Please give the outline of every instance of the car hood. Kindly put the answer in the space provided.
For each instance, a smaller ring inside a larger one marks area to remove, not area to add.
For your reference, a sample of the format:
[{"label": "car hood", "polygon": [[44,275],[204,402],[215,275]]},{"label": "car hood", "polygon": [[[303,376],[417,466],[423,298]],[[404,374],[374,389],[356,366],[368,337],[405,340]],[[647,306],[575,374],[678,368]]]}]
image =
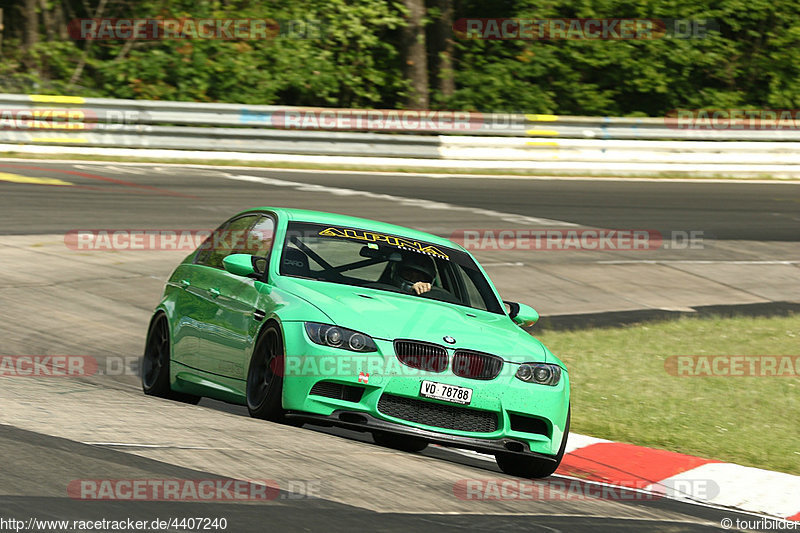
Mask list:
[{"label": "car hood", "polygon": [[[321,310],[337,325],[359,331],[378,339],[391,340],[402,338],[426,341],[453,348],[471,349],[499,355],[508,361],[521,362],[557,362],[539,341],[513,323],[507,316],[478,310],[414,296],[379,290],[305,279],[283,277],[280,284],[281,288],[305,300]],[[446,336],[453,337],[457,342],[449,344],[442,339]]]}]

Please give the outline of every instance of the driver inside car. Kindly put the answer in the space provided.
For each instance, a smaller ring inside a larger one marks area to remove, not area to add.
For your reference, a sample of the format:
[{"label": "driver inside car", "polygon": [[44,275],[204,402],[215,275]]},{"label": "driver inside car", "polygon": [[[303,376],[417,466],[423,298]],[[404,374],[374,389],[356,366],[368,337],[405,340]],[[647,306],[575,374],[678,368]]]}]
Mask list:
[{"label": "driver inside car", "polygon": [[430,291],[432,287],[432,283],[435,277],[435,267],[432,259],[428,256],[422,254],[411,252],[407,252],[403,254],[402,261],[396,263],[391,266],[392,271],[391,278],[392,282],[405,292],[412,294],[421,295]]}]

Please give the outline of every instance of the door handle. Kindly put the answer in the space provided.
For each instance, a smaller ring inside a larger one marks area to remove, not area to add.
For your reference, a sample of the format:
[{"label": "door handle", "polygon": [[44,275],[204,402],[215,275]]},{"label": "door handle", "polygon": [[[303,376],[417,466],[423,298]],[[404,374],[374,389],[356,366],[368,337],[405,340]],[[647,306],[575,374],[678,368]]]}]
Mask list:
[{"label": "door handle", "polygon": [[188,288],[191,284],[189,280],[187,279],[183,279],[179,281],[182,288]]},{"label": "door handle", "polygon": [[209,294],[214,298],[216,298],[220,296],[220,290],[215,288],[210,288],[212,289],[208,289]]}]

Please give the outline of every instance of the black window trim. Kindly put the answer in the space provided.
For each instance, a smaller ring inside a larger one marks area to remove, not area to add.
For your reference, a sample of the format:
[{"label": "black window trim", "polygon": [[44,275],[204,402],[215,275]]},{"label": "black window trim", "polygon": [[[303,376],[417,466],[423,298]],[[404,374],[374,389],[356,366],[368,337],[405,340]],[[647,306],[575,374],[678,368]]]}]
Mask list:
[{"label": "black window trim", "polygon": [[[267,211],[252,211],[239,214],[225,221],[213,231],[209,238],[212,238],[213,234],[218,231],[224,231],[235,221],[247,217],[254,217],[254,222],[247,227],[248,232],[260,221],[263,216],[272,219],[274,231],[277,231],[278,220],[275,213]],[[224,268],[198,262],[199,257],[202,251],[201,248],[206,241],[203,242],[194,253],[192,264],[220,270],[224,270]],[[273,236],[272,246],[268,255],[267,253],[267,266],[262,281],[267,279],[269,268],[269,259],[275,245],[275,236]]]}]

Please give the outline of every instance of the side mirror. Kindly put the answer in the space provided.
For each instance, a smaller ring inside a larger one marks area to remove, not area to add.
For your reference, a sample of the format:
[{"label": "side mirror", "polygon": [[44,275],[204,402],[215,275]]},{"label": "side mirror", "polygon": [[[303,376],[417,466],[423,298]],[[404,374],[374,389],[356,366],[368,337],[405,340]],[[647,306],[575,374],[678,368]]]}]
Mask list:
[{"label": "side mirror", "polygon": [[266,269],[267,260],[263,257],[254,256],[247,254],[231,254],[223,259],[223,265],[225,270],[235,275],[246,277],[260,277]]},{"label": "side mirror", "polygon": [[532,326],[539,320],[539,313],[531,307],[517,302],[503,301],[509,308],[509,317],[518,325],[523,328]]}]

